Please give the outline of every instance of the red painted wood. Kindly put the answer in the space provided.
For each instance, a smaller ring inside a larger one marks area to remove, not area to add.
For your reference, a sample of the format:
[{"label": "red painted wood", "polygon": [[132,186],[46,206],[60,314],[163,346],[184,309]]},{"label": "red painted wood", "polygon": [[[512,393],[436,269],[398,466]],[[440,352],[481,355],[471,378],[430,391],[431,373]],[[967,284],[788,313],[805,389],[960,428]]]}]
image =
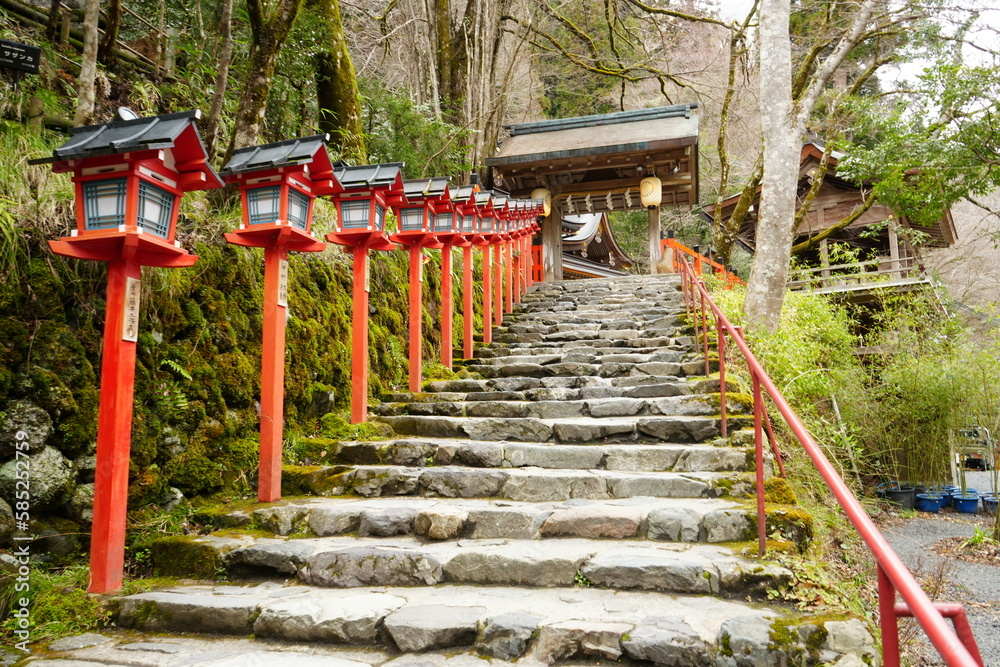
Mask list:
[{"label": "red painted wood", "polygon": [[493,297],[491,287],[492,275],[493,271],[491,257],[491,246],[485,244],[482,248],[482,285],[483,291],[482,312],[483,334],[483,342],[488,344],[492,342],[492,323],[491,306]]},{"label": "red painted wood", "polygon": [[351,423],[361,423],[367,420],[368,384],[368,372],[369,294],[366,288],[367,277],[368,249],[362,245],[352,248],[353,256],[352,352],[352,382]]},{"label": "red painted wood", "polygon": [[258,499],[262,502],[272,502],[281,499],[281,471],[283,423],[285,336],[287,307],[278,305],[281,261],[287,259],[287,249],[267,246],[264,250],[264,282],[261,396],[260,445]]},{"label": "red painted wood", "polygon": [[471,245],[463,248],[463,312],[464,344],[463,351],[465,359],[472,359],[474,346],[474,316],[473,293],[473,249]]},{"label": "red painted wood", "polygon": [[122,585],[123,574],[131,425],[132,421],[136,342],[122,340],[127,278],[141,279],[141,266],[134,258],[111,261],[108,267],[107,300],[103,347],[99,411],[98,418],[93,524],[91,541],[89,593],[106,593],[118,590]]},{"label": "red painted wood", "polygon": [[505,313],[513,313],[513,295],[514,287],[513,278],[512,249],[513,241],[509,241],[501,245],[505,254],[504,258],[505,282],[506,287],[505,296]]},{"label": "red painted wood", "polygon": [[452,331],[453,325],[452,264],[452,245],[445,245],[442,251],[441,278],[442,302],[442,341],[441,360],[443,365],[450,369],[452,365],[453,335]]},{"label": "red painted wood", "polygon": [[422,261],[421,248],[416,245],[409,245],[409,391],[419,393],[422,376],[422,284],[421,280],[422,270]]},{"label": "red painted wood", "polygon": [[494,295],[493,318],[493,322],[497,327],[502,324],[503,309],[502,254],[501,246],[499,243],[492,246],[494,258],[493,265],[493,285]]}]

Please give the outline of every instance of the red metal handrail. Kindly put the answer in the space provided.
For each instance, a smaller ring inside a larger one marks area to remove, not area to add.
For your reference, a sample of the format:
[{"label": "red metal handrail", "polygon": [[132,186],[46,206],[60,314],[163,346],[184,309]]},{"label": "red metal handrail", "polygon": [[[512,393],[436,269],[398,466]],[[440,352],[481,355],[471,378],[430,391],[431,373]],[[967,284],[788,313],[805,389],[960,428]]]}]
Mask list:
[{"label": "red metal handrail", "polygon": [[682,244],[674,238],[661,239],[661,255],[668,248],[674,249],[675,253],[673,257],[673,272],[681,272],[680,263],[682,259],[677,253],[690,256],[694,262],[694,270],[697,275],[702,275],[705,265],[709,266],[717,277],[722,280],[724,285],[727,289],[736,284],[744,285],[745,283],[734,273],[730,271],[723,265],[705,256]]},{"label": "red metal handrail", "polygon": [[[880,621],[883,643],[883,666],[900,667],[898,615],[914,616],[949,667],[984,667],[964,614],[954,611],[962,605],[935,606],[924,592],[842,479],[749,348],[739,327],[734,326],[711,298],[704,283],[686,259],[679,260],[686,305],[692,310],[698,307],[699,295],[702,308],[700,320],[704,322],[708,315],[706,304],[715,316],[720,344],[724,350],[724,334],[728,334],[743,355],[753,380],[755,412],[755,441],[757,452],[758,533],[761,555],[767,550],[762,528],[766,520],[764,506],[762,423],[763,404],[761,389],[765,391],[820,473],[850,521],[859,533],[878,563]],[[725,415],[724,355],[720,352],[720,390],[724,425]],[[958,635],[947,626],[942,611],[957,621]],[[905,602],[896,606],[897,591]],[[777,447],[772,437],[772,446]]]}]

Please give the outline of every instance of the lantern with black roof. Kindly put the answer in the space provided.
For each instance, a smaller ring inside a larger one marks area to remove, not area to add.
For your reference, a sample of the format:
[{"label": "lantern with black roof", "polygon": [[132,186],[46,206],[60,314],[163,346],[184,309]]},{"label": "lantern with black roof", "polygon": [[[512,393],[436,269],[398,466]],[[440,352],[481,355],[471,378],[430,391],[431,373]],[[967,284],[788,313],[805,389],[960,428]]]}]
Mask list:
[{"label": "lantern with black roof", "polygon": [[220,173],[226,182],[238,185],[243,208],[243,222],[239,229],[225,235],[228,242],[236,245],[264,248],[263,330],[260,411],[260,450],[258,476],[258,499],[264,503],[279,500],[281,496],[285,345],[285,328],[288,310],[288,251],[321,252],[327,245],[310,235],[316,189],[332,189],[333,167],[326,148],[327,134],[237,149]]},{"label": "lantern with black roof", "polygon": [[476,191],[474,195],[476,204],[476,223],[477,231],[472,242],[474,246],[482,248],[482,283],[483,295],[482,306],[483,342],[488,344],[492,342],[492,310],[493,296],[491,287],[493,282],[493,267],[491,247],[494,237],[493,229],[494,221],[493,193],[489,191]]},{"label": "lantern with black roof", "polygon": [[206,153],[194,123],[201,116],[196,110],[142,119],[122,109],[117,122],[71,129],[70,139],[49,158],[33,160],[32,164],[51,163],[54,173],[70,173],[76,189],[77,224],[71,235],[48,243],[54,253],[74,258],[108,262],[108,274],[99,404],[89,592],[106,593],[119,589],[122,584],[136,348],[140,325],[141,266],[188,267],[198,259],[181,247],[175,236],[181,197],[186,192],[223,186],[221,181],[206,161]]},{"label": "lantern with black roof", "polygon": [[438,210],[448,218],[448,230],[450,234],[453,219],[447,178],[410,179],[403,182],[405,198],[393,206],[399,225],[399,231],[391,235],[391,240],[409,248],[409,388],[411,392],[420,392],[422,372],[422,302],[423,262],[422,249],[443,247],[436,237],[434,230]]},{"label": "lantern with black roof", "polygon": [[367,420],[368,390],[369,279],[369,250],[394,250],[397,246],[390,241],[385,231],[385,214],[388,207],[403,202],[404,192],[401,171],[403,163],[351,166],[339,161],[334,167],[333,178],[328,188],[317,188],[317,193],[330,198],[337,207],[337,231],[326,234],[326,240],[347,247],[353,256],[352,352],[351,373],[352,390],[351,405],[351,423],[359,423]]}]

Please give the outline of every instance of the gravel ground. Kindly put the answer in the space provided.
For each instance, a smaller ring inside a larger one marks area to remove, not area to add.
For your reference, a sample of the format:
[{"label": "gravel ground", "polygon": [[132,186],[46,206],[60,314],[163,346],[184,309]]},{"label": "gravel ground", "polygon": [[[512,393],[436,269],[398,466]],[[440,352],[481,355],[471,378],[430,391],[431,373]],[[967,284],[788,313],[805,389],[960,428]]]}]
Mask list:
[{"label": "gravel ground", "polygon": [[[986,667],[1000,667],[1000,568],[941,556],[930,549],[931,544],[950,537],[970,537],[977,526],[990,527],[993,518],[980,515],[947,514],[935,515],[921,513],[915,518],[902,520],[899,524],[885,530],[884,534],[892,546],[926,589],[934,585],[934,580],[947,579],[947,589],[939,596],[939,600],[964,604]],[[944,664],[934,648],[928,645],[920,628],[916,634],[923,640],[924,646],[915,645],[910,653],[910,664],[915,666]],[[992,473],[967,471],[967,485],[983,492],[993,489]]]}]

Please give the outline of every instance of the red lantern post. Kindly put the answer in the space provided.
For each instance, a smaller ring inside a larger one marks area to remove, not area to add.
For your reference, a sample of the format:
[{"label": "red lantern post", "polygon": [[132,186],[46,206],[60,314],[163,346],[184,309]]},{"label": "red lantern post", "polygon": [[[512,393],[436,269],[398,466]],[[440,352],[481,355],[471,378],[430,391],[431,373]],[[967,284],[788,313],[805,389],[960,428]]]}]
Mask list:
[{"label": "red lantern post", "polygon": [[392,163],[351,167],[339,162],[335,167],[333,181],[329,189],[317,193],[330,196],[337,208],[337,231],[327,234],[326,240],[347,247],[353,256],[352,359],[352,382],[351,423],[364,422],[367,418],[368,386],[369,282],[369,249],[391,251],[397,247],[386,236],[384,227],[386,207],[403,198],[401,171],[402,163]]},{"label": "red lantern post", "polygon": [[473,246],[482,245],[483,239],[478,234],[480,210],[477,206],[477,194],[476,186],[460,186],[451,194],[462,241],[463,255],[463,354],[466,359],[472,358],[474,351],[473,257]]},{"label": "red lantern post", "polygon": [[68,142],[54,151],[54,157],[31,161],[52,164],[55,173],[71,173],[76,191],[77,228],[69,236],[48,243],[53,252],[67,257],[108,262],[107,304],[103,346],[98,426],[89,592],[106,593],[119,589],[122,585],[136,346],[138,337],[142,266],[185,267],[193,265],[197,258],[185,251],[175,239],[180,199],[184,192],[219,187],[223,184],[206,161],[206,154],[194,123],[201,115],[195,111],[138,119],[132,112],[120,113],[121,120],[102,125],[73,128]]},{"label": "red lantern post", "polygon": [[492,193],[493,213],[491,220],[491,231],[488,235],[484,235],[493,250],[493,305],[492,312],[494,325],[498,326],[502,325],[503,309],[503,246],[505,242],[505,227],[509,217],[508,194],[494,189]]},{"label": "red lantern post", "polygon": [[454,344],[453,329],[452,247],[471,248],[471,243],[463,236],[464,211],[468,197],[467,193],[461,201],[456,201],[462,188],[450,187],[448,195],[448,200],[435,205],[436,212],[433,226],[436,237],[442,245],[441,286],[442,296],[442,341],[441,360],[443,365],[450,369],[452,365]]},{"label": "red lantern post", "polygon": [[393,207],[399,223],[399,231],[390,236],[391,240],[409,248],[409,388],[411,392],[420,392],[422,376],[422,289],[423,275],[422,248],[443,248],[442,244],[437,240],[434,228],[437,206],[441,208],[443,217],[448,218],[448,230],[451,231],[451,214],[444,209],[450,208],[450,202],[447,177],[403,181],[405,198]]},{"label": "red lantern post", "polygon": [[258,499],[263,503],[280,500],[283,422],[285,332],[288,304],[288,251],[313,252],[321,251],[327,246],[310,235],[316,186],[331,188],[332,166],[325,145],[328,134],[236,150],[221,172],[225,182],[239,184],[243,209],[243,223],[238,230],[225,235],[228,242],[240,246],[264,248],[264,282]]}]

